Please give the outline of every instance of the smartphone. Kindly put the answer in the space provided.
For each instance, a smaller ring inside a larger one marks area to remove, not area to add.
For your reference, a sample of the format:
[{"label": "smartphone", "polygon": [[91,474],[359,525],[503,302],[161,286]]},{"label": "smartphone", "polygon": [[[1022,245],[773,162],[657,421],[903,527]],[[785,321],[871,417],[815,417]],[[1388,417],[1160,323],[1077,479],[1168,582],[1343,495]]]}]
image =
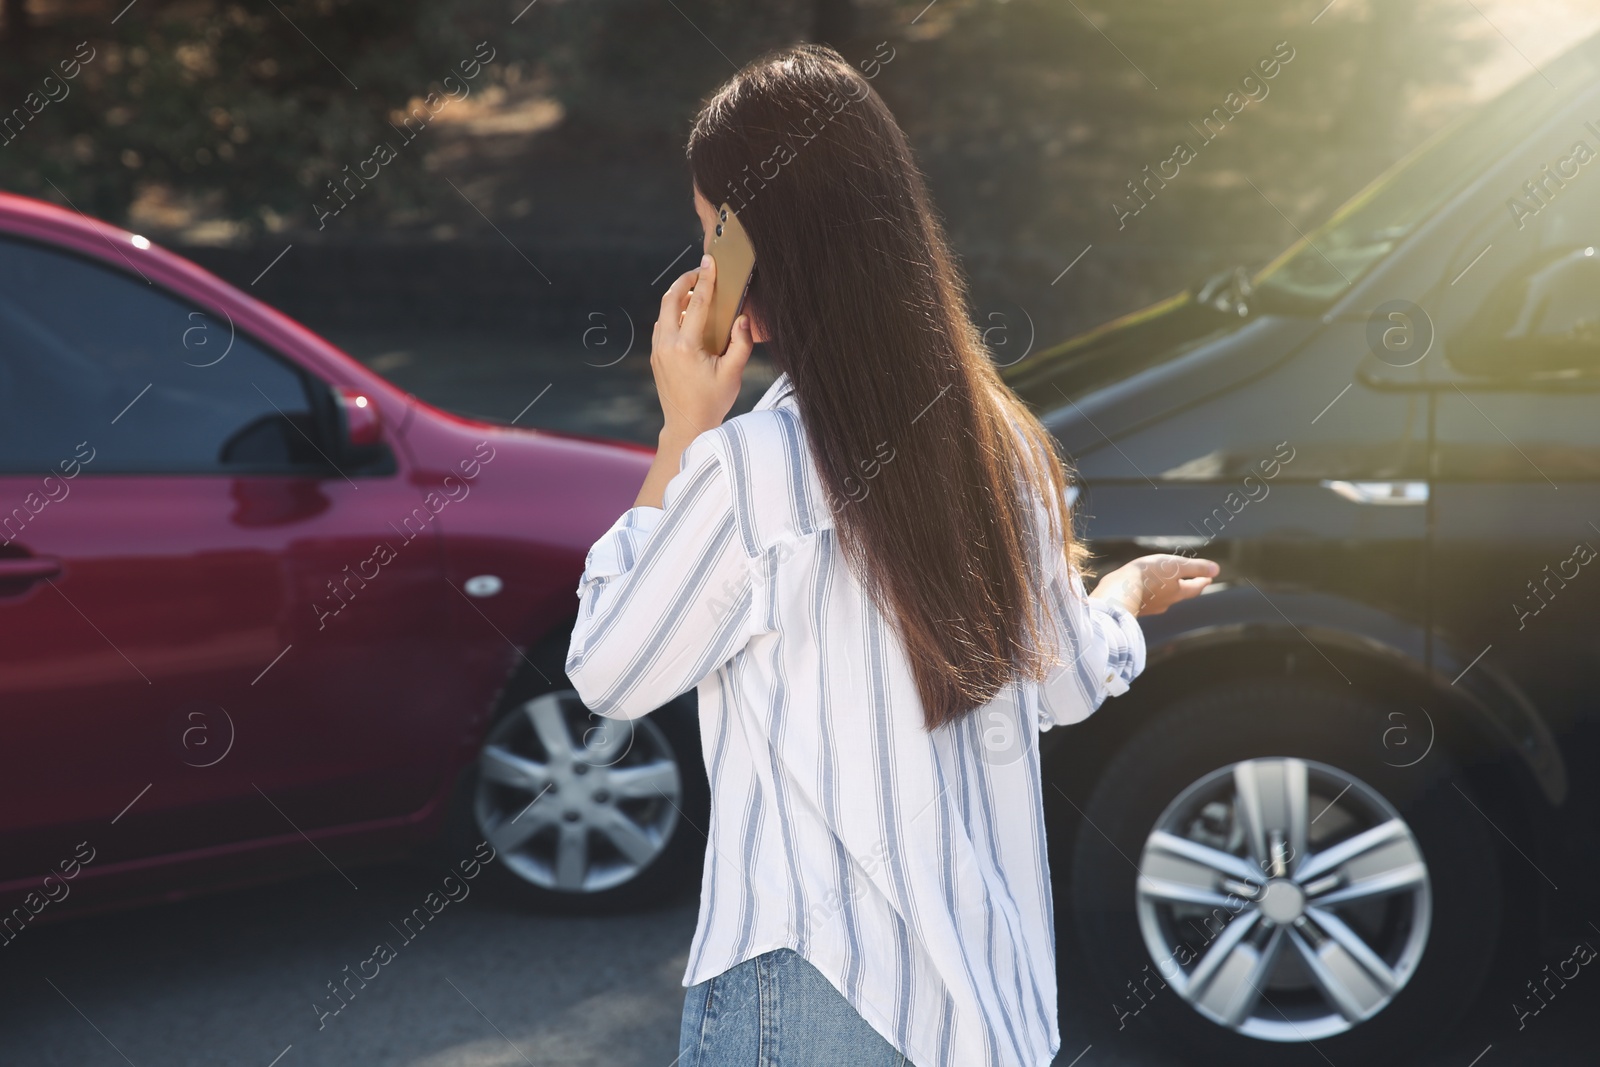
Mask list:
[{"label": "smartphone", "polygon": [[706,322],[703,343],[706,350],[714,355],[723,355],[730,341],[733,324],[743,307],[755,263],[755,253],[746,233],[730,206],[724,202],[718,210],[718,219],[708,251],[715,261],[717,279],[712,302]]}]

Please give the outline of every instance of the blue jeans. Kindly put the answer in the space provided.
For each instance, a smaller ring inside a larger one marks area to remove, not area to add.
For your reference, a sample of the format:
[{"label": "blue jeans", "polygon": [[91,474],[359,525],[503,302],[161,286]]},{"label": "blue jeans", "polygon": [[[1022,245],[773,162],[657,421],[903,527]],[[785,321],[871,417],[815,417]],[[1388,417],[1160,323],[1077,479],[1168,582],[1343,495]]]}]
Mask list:
[{"label": "blue jeans", "polygon": [[680,1067],[906,1067],[910,1062],[875,1031],[812,965],[791,949],[782,948],[759,955],[686,990],[680,1034]]}]

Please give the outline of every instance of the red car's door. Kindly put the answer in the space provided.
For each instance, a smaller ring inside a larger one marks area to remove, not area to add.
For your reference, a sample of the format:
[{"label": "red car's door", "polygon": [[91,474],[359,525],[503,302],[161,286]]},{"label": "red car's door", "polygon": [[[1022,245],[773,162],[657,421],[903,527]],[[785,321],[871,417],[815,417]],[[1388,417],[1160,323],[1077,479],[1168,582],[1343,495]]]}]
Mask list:
[{"label": "red car's door", "polygon": [[389,450],[360,469],[336,469],[337,399],[323,382],[233,330],[225,315],[203,311],[136,277],[42,244],[0,238],[0,757],[0,883],[45,873],[89,841],[97,866],[405,814],[434,796],[458,722],[438,655],[447,597],[438,529],[401,457]]}]

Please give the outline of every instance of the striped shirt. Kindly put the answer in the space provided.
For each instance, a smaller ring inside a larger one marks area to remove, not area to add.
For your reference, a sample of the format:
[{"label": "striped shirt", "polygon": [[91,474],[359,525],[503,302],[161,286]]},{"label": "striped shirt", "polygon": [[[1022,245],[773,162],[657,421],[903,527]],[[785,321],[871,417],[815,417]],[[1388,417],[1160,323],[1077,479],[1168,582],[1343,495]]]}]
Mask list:
[{"label": "striped shirt", "polygon": [[787,378],[782,374],[752,410],[694,438],[664,493],[662,508],[632,507],[592,546],[579,586],[580,610],[565,669],[588,707],[607,717],[637,718],[695,686],[712,805],[698,921],[683,985],[694,985],[768,950],[791,947],[827,977],[869,1024],[919,1067],[1049,1064],[1058,1049],[1053,915],[1043,820],[1038,731],[1084,719],[1143,668],[1145,649],[1139,625],[1126,609],[1089,597],[1062,551],[1045,590],[1062,622],[1058,664],[1043,684],[1019,678],[971,715],[930,732],[896,628],[864,592],[845,560]]}]

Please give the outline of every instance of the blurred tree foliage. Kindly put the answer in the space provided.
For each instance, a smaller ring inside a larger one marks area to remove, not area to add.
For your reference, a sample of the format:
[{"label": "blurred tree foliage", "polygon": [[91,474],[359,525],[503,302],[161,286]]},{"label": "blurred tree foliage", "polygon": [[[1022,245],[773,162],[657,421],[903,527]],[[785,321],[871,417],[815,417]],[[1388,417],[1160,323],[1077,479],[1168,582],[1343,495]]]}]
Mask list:
[{"label": "blurred tree foliage", "polygon": [[[153,186],[200,201],[208,213],[257,229],[280,221],[304,225],[327,182],[389,140],[412,100],[443,89],[443,80],[485,40],[497,55],[473,89],[501,82],[509,64],[547,80],[578,126],[611,136],[674,135],[702,93],[735,68],[706,43],[709,34],[740,57],[806,34],[811,6],[798,0],[761,5],[753,16],[735,0],[679,0],[679,10],[658,0],[598,0],[594,2],[449,0],[268,0],[267,4],[189,0],[96,0],[6,0],[0,10],[0,107],[15,117],[0,139],[0,187],[72,204],[89,214],[121,220],[141,190]],[[352,208],[371,222],[427,216],[434,201],[455,195],[440,182],[424,180],[421,154],[403,152]],[[70,81],[59,67],[85,40],[94,55]]]},{"label": "blurred tree foliage", "polygon": [[[0,43],[5,53],[2,107],[16,108],[81,40],[97,51],[60,103],[50,103],[20,136],[0,150],[0,179],[8,189],[49,197],[53,185],[87,213],[119,220],[142,186],[156,185],[201,198],[209,212],[257,227],[276,217],[304,221],[311,196],[346,165],[367,156],[409,99],[435,89],[491,30],[484,4],[471,0],[445,5],[413,0],[280,0],[264,5],[190,0],[90,1],[69,5],[32,4],[25,30],[12,3]],[[416,182],[406,180],[404,165],[373,199],[394,206],[420,203]]]},{"label": "blurred tree foliage", "polygon": [[[805,0],[136,0],[6,0],[0,3],[0,116],[23,109],[82,40],[96,51],[64,95],[0,139],[0,186],[120,221],[139,196],[159,189],[243,230],[315,227],[311,207],[332,180],[394,136],[391,125],[486,40],[497,53],[472,88],[531,86],[562,105],[562,122],[490,154],[401,152],[339,222],[346,235],[445,219],[478,226],[477,208],[502,221],[516,195],[527,225],[590,206],[610,219],[660,208],[644,194],[633,207],[614,190],[681,163],[681,142],[699,99],[760,50],[800,39],[826,39],[857,60],[889,40],[896,57],[875,83],[911,133],[960,248],[1063,249],[1114,236],[1125,245],[1253,243],[1282,237],[1283,218],[1322,214],[1459,106],[1452,94],[1484,45],[1463,30],[1473,7],[1443,0],[1345,0],[1313,25],[1322,0]],[[1145,166],[1164,159],[1262,58],[1286,40],[1296,58],[1134,222],[1119,230],[1112,203]],[[467,205],[436,171],[475,183]],[[619,185],[592,179],[608,167]]]},{"label": "blurred tree foliage", "polygon": [[[1136,243],[1218,243],[1259,240],[1264,228],[1249,221],[1260,212],[1278,218],[1245,181],[1249,177],[1292,217],[1321,214],[1411,148],[1447,116],[1423,105],[1440,96],[1447,110],[1460,104],[1445,89],[1459,87],[1484,46],[1465,32],[1476,15],[1470,7],[1442,0],[1343,0],[1336,13],[1310,24],[1327,0],[1291,4],[1276,0],[1142,0],[1138,2],[1021,0],[999,5],[972,0],[942,0],[921,21],[927,44],[910,49],[881,87],[910,132],[948,205],[963,205],[952,219],[968,247],[988,241],[1020,245],[1058,242],[1069,233]],[[1250,100],[1212,145],[1205,144],[1196,128],[1281,41],[1294,53],[1257,102]],[[1133,202],[1126,184],[1169,156],[1178,141],[1191,145],[1200,157],[1154,196],[1149,208],[1119,231],[1113,201]]]}]

